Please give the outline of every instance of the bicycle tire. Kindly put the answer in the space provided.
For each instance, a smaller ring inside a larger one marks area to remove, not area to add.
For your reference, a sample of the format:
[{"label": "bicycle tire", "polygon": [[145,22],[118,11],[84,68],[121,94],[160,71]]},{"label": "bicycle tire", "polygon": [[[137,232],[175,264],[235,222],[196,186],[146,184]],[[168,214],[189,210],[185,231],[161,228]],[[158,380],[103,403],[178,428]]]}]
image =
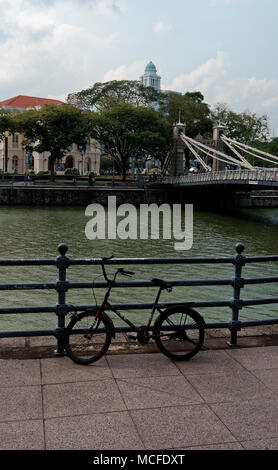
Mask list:
[{"label": "bicycle tire", "polygon": [[[179,306],[166,309],[157,319],[154,326],[154,334],[157,345],[161,352],[168,357],[176,361],[182,361],[190,359],[198,353],[202,347],[204,342],[204,321],[199,313],[187,307]],[[167,331],[163,328],[165,327],[169,330]]]},{"label": "bicycle tire", "polygon": [[[97,361],[106,353],[110,345],[112,337],[112,332],[110,323],[105,314],[101,313],[100,314],[93,331],[92,326],[93,320],[96,315],[96,310],[89,311],[91,312],[86,311],[79,314],[73,318],[67,326],[65,338],[65,348],[68,355],[75,363],[83,365],[88,365]],[[76,332],[81,329],[80,333]]]}]

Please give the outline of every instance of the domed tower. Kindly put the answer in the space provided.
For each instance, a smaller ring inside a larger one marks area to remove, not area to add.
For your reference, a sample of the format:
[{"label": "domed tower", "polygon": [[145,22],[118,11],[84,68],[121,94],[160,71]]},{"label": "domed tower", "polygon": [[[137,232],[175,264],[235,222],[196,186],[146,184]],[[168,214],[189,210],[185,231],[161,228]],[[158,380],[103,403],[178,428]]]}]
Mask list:
[{"label": "domed tower", "polygon": [[158,76],[156,67],[151,60],[146,67],[144,75],[140,78],[143,85],[155,88],[156,90],[160,90],[161,88],[161,78],[162,77]]}]

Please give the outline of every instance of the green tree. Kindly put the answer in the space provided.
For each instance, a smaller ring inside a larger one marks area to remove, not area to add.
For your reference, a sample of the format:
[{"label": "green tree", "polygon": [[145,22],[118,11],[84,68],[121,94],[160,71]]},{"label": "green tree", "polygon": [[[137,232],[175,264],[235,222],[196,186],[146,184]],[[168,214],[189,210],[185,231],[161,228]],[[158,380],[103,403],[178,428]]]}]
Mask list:
[{"label": "green tree", "polygon": [[231,110],[227,104],[223,103],[219,103],[211,110],[211,117],[214,124],[220,124],[225,126],[227,130],[227,136],[246,144],[252,144],[257,141],[266,142],[269,138],[269,132],[268,119],[266,115],[258,116],[254,113],[242,112],[244,113],[237,113]]},{"label": "green tree", "polygon": [[125,80],[119,81],[114,80],[109,82],[101,83],[97,83],[92,87],[76,93],[69,94],[67,100],[68,103],[81,109],[87,111],[94,111],[99,112],[110,109],[116,106],[126,103],[132,104],[138,106],[150,106],[158,102],[163,99],[163,94],[151,87],[145,87],[141,82]]},{"label": "green tree", "polygon": [[69,105],[47,105],[39,110],[32,109],[22,113],[18,113],[14,118],[14,123],[16,130],[24,135],[24,140],[23,144],[25,148],[34,150],[39,153],[46,152],[50,153],[49,161],[51,174],[51,178],[54,179],[55,167],[55,162],[63,158],[73,143],[81,145],[85,145],[88,137],[88,119],[81,111]]},{"label": "green tree", "polygon": [[210,117],[210,110],[208,105],[203,102],[204,98],[200,92],[188,92],[184,95],[180,95],[172,93],[166,93],[164,101],[160,107],[160,111],[168,120],[172,124],[180,119],[186,123],[186,134],[190,137],[194,138],[200,133],[205,135],[212,132],[212,121]]},{"label": "green tree", "polygon": [[14,129],[14,124],[13,120],[12,115],[11,113],[3,109],[0,109],[0,140],[3,140],[6,132],[12,133]]},{"label": "green tree", "polygon": [[130,157],[139,158],[148,158],[149,155],[163,160],[171,147],[171,127],[153,108],[139,107],[128,104],[122,104],[107,110],[105,110],[100,113],[92,113],[90,118],[91,122],[91,128],[90,132],[93,137],[101,142],[104,148],[106,153],[111,155],[121,169],[123,180],[126,180],[126,171],[128,162]]}]

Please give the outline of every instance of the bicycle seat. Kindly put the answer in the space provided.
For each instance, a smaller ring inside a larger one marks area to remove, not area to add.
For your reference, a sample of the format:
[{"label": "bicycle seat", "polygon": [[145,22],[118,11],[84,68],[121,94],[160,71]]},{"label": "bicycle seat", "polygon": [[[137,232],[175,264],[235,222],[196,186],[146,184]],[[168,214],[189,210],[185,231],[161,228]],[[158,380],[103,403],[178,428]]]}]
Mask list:
[{"label": "bicycle seat", "polygon": [[173,287],[173,283],[169,282],[159,279],[155,279],[157,278],[153,279],[151,280],[153,281],[151,281],[154,285],[162,288],[163,289],[169,289]]}]

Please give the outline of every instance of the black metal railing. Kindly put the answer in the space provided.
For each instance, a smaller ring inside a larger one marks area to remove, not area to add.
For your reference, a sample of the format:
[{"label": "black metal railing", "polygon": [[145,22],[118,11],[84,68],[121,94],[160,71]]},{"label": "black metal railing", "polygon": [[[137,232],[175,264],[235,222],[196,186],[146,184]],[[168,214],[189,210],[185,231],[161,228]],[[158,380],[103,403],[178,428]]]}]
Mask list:
[{"label": "black metal railing", "polygon": [[[240,243],[236,245],[236,255],[231,257],[197,258],[130,258],[118,259],[114,258],[105,261],[105,265],[156,265],[183,264],[188,265],[193,264],[197,265],[208,264],[231,264],[234,268],[234,275],[231,279],[213,280],[181,280],[171,281],[175,287],[188,286],[231,286],[233,290],[233,297],[226,301],[202,301],[182,302],[183,304],[193,308],[216,307],[229,307],[233,313],[229,322],[206,323],[206,329],[228,328],[230,332],[230,346],[236,346],[238,333],[242,327],[248,327],[278,324],[278,314],[276,318],[250,321],[240,321],[240,312],[244,307],[257,305],[278,304],[278,297],[247,300],[241,299],[241,291],[245,286],[253,284],[268,284],[278,282],[278,276],[263,278],[243,278],[243,266],[252,263],[264,263],[278,261],[278,256],[267,256],[247,257],[243,255],[244,245]],[[58,302],[55,306],[37,307],[18,307],[0,308],[0,315],[36,313],[45,313],[52,312],[57,315],[57,326],[55,330],[0,331],[0,338],[15,337],[56,336],[57,342],[57,354],[64,354],[65,319],[67,314],[73,311],[78,312],[88,309],[92,305],[67,305],[67,292],[71,289],[103,288],[108,287],[107,282],[70,282],[67,278],[67,269],[71,266],[98,266],[103,263],[102,259],[71,259],[67,257],[68,245],[62,244],[57,247],[60,254],[56,259],[44,259],[0,260],[0,266],[52,266],[58,268],[58,280],[53,283],[38,283],[0,284],[0,291],[39,290],[56,290],[58,297]],[[114,288],[143,288],[155,287],[151,281],[131,281],[129,282],[116,282]],[[153,308],[153,303],[137,303],[129,304],[114,305],[118,310],[144,310]],[[176,302],[158,304],[160,308],[176,305]],[[125,327],[117,327],[115,332],[126,332],[131,330]]]}]

